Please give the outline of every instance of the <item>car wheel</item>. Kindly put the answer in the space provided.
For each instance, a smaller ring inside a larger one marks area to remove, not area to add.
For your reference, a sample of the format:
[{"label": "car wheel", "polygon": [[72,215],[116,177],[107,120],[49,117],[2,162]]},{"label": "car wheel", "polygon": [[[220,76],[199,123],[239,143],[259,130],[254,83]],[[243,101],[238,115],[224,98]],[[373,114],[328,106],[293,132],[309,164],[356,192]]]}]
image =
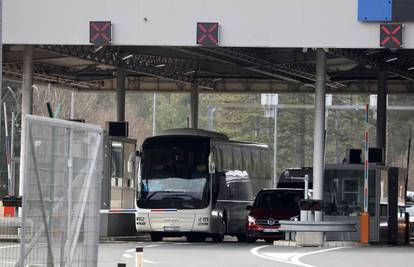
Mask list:
[{"label": "car wheel", "polygon": [[255,243],[257,239],[252,237],[246,237],[246,242],[249,243]]},{"label": "car wheel", "polygon": [[273,243],[274,240],[272,239],[265,239],[265,242],[268,243]]},{"label": "car wheel", "polygon": [[163,238],[161,234],[155,233],[151,233],[151,241],[153,242],[157,242],[162,241]]}]

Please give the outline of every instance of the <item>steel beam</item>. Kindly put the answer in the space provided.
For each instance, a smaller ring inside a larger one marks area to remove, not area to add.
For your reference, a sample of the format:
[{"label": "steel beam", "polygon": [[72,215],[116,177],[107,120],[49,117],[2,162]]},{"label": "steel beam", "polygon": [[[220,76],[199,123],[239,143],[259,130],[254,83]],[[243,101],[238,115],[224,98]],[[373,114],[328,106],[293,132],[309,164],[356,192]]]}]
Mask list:
[{"label": "steel beam", "polygon": [[[315,103],[314,134],[314,141],[313,164],[313,199],[319,200],[323,200],[323,191],[324,169],[325,125],[325,97],[326,75],[326,52],[322,49],[317,49],[316,76]],[[315,221],[322,221],[322,212],[315,212]]]},{"label": "steel beam", "polygon": [[33,88],[32,89],[33,81],[33,46],[29,45],[24,46],[23,63],[22,88],[22,100],[21,123],[22,124],[21,131],[21,135],[20,158],[20,172],[19,191],[19,195],[23,195],[24,168],[25,166],[26,140],[26,127],[25,116],[28,114],[32,114]]},{"label": "steel beam", "polygon": [[[115,67],[119,65],[123,60],[127,72],[138,73],[154,77],[166,79],[183,83],[192,83],[195,79],[190,75],[185,74],[197,70],[198,62],[194,60],[189,60],[171,57],[136,54],[132,54],[125,56],[119,49],[108,46],[95,53],[89,46],[71,46],[49,45],[41,45],[36,47],[42,50],[82,59],[97,63]],[[200,87],[212,88],[212,82],[205,82],[198,83]]]},{"label": "steel beam", "polygon": [[116,91],[117,99],[116,105],[117,109],[117,121],[125,121],[125,71],[125,67],[126,66],[122,65],[118,67],[116,75],[117,89]]},{"label": "steel beam", "polygon": [[191,91],[191,112],[190,116],[191,120],[191,128],[196,129],[198,128],[198,118],[199,100],[199,90],[197,85],[194,85]]},{"label": "steel beam", "polygon": [[377,147],[384,149],[384,156],[385,154],[386,144],[387,110],[387,71],[380,69],[378,77],[378,84],[377,107],[377,113],[376,136],[376,141]]}]

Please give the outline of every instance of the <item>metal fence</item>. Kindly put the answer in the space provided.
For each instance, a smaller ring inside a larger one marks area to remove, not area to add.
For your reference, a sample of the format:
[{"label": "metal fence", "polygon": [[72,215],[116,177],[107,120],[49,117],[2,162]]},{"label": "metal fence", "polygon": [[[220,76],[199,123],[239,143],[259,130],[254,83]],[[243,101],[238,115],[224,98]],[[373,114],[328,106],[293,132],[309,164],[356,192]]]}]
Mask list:
[{"label": "metal fence", "polygon": [[103,166],[102,130],[96,126],[34,116],[25,116],[24,157],[22,163],[24,172],[21,186],[22,200],[22,218],[13,218],[14,224],[18,225],[20,245],[16,256],[16,244],[0,242],[0,266],[97,266],[99,226],[100,191]]}]

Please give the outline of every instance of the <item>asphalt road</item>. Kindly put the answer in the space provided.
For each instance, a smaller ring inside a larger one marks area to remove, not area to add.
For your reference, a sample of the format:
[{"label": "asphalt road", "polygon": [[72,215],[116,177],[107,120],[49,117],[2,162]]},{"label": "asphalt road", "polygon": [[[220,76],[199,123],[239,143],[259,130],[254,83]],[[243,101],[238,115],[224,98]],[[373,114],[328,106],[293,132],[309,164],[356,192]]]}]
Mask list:
[{"label": "asphalt road", "polygon": [[[271,267],[290,267],[294,266],[313,267],[414,267],[414,246],[378,246],[335,248],[310,248],[278,247],[261,242],[253,244],[239,243],[234,239],[227,238],[223,243],[206,242],[202,243],[189,243],[185,239],[166,239],[162,242],[104,242],[99,245],[98,267],[115,267],[119,263],[125,263],[130,267],[135,267],[135,248],[139,246],[144,248],[144,267]],[[17,243],[0,243],[0,266],[13,266],[19,254]],[[42,255],[46,253],[37,251]]]},{"label": "asphalt road", "polygon": [[266,267],[270,266],[285,267],[299,266],[308,267],[350,267],[356,267],[360,266],[367,267],[410,267],[414,266],[414,246],[391,247],[385,246],[355,247],[349,248],[298,248],[278,247],[259,242],[254,244],[239,243],[231,238],[222,243],[190,243],[182,239],[169,239],[162,242],[113,242],[100,244],[98,266],[107,267],[117,266],[117,263],[125,263],[129,266],[134,267],[135,247],[140,246],[144,248],[144,267],[151,267]]}]

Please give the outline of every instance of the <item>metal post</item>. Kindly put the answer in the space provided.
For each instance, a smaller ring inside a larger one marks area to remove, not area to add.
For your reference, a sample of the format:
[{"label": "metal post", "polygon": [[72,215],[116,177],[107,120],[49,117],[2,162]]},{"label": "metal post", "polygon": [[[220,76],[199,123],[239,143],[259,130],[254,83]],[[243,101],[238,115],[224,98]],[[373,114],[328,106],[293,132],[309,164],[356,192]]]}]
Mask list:
[{"label": "metal post", "polygon": [[156,111],[157,97],[157,93],[154,93],[153,98],[153,122],[152,120],[153,124],[153,136],[157,135],[156,134]]},{"label": "metal post", "polygon": [[21,138],[20,161],[20,173],[19,190],[19,194],[23,195],[24,168],[25,162],[26,130],[26,126],[25,115],[33,113],[32,112],[33,88],[33,46],[29,45],[24,46],[23,63],[22,88],[22,101],[21,124]]},{"label": "metal post", "polygon": [[198,128],[198,117],[199,99],[199,92],[197,84],[192,87],[191,94],[191,115],[190,113],[191,121],[191,128],[196,129]]},{"label": "metal post", "polygon": [[125,121],[125,66],[122,65],[117,68],[116,78],[117,82],[117,121]]},{"label": "metal post", "polygon": [[277,115],[278,113],[277,106],[276,104],[273,108],[274,114],[273,113],[274,119],[274,133],[273,152],[273,179],[272,184],[273,182],[273,187],[277,187]]},{"label": "metal post", "polygon": [[378,77],[378,85],[377,108],[377,115],[376,138],[376,143],[378,148],[384,148],[384,156],[385,158],[386,140],[386,132],[387,110],[387,71],[381,70]]},{"label": "metal post", "polygon": [[[3,52],[2,54],[3,48],[3,40],[2,35],[3,37],[2,27],[3,15],[2,17],[3,5],[3,0],[0,0],[0,103],[3,103],[3,60]],[[2,111],[0,107],[0,137],[1,135],[1,130],[2,124],[1,126]],[[1,149],[1,145],[0,145],[0,149]],[[4,152],[3,151],[3,150],[0,151]]]},{"label": "metal post", "polygon": [[135,267],[143,267],[143,247],[136,247],[135,260]]},{"label": "metal post", "polygon": [[208,129],[209,131],[213,131],[214,129],[214,114],[216,110],[216,108],[214,107],[208,106]]},{"label": "metal post", "polygon": [[72,91],[71,94],[71,98],[70,113],[70,119],[72,119],[72,121],[75,117],[75,91]]},{"label": "metal post", "polygon": [[15,116],[15,112],[13,110],[12,114],[11,125],[11,130],[10,149],[11,171],[11,190],[9,189],[11,195],[14,195],[15,193],[16,180],[15,179],[15,161],[14,156],[15,158],[14,148],[15,146],[14,145],[15,139],[14,141],[15,135],[15,120],[16,120]]},{"label": "metal post", "polygon": [[[314,142],[313,165],[313,199],[319,200],[323,200],[323,191],[324,169],[324,150],[325,110],[325,97],[326,75],[326,54],[324,50],[319,48],[317,50],[316,61],[316,79],[315,102],[314,134]],[[322,212],[315,212],[315,221],[322,221]]]}]

